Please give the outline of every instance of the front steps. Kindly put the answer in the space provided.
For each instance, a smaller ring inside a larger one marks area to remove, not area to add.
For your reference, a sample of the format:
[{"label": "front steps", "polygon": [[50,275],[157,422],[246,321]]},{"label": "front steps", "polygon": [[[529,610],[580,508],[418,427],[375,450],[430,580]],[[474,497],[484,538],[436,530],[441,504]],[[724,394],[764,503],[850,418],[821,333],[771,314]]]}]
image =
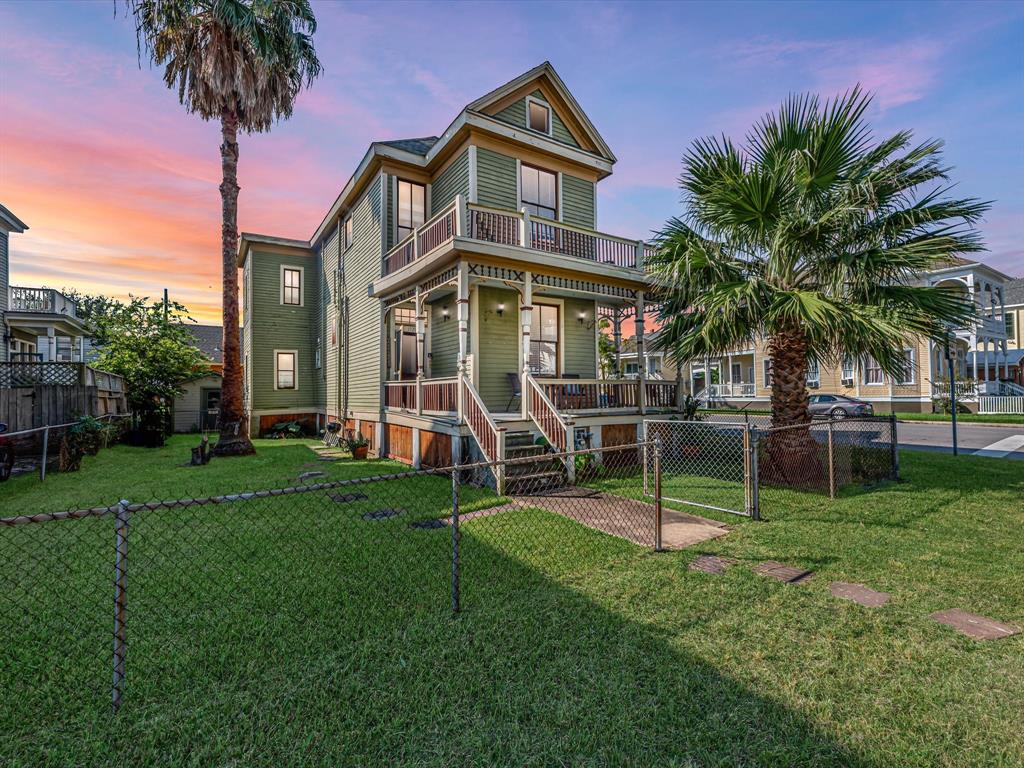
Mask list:
[{"label": "front steps", "polygon": [[566,470],[561,460],[549,457],[553,450],[547,444],[537,445],[534,433],[527,431],[506,432],[505,441],[505,453],[507,462],[505,466],[505,492],[510,495],[534,493],[565,485],[567,481]]}]

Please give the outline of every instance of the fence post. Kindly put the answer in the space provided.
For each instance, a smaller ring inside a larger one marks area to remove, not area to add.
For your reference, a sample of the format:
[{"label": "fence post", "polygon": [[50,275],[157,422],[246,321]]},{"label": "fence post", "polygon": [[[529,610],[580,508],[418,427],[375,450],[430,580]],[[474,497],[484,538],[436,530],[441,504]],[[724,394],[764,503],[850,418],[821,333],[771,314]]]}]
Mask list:
[{"label": "fence post", "polygon": [[43,433],[42,448],[42,457],[40,468],[40,483],[45,480],[47,466],[48,452],[49,426],[47,425],[44,429]]},{"label": "fence post", "polygon": [[893,480],[899,480],[899,459],[897,433],[897,422],[896,413],[891,413],[890,418],[891,432],[890,436],[891,442],[891,472]]},{"label": "fence post", "polygon": [[452,516],[451,520],[452,538],[452,559],[451,592],[452,609],[453,613],[459,613],[461,606],[461,587],[460,583],[461,571],[460,546],[459,515],[460,496],[459,481],[459,471],[457,463],[452,469],[451,475],[452,483]]},{"label": "fence post", "polygon": [[829,496],[830,500],[835,500],[835,490],[836,492],[835,481],[834,440],[833,421],[829,420],[827,425],[828,464],[829,486]]},{"label": "fence post", "polygon": [[655,551],[659,552],[663,551],[662,544],[662,520],[663,516],[662,503],[662,484],[661,461],[661,437],[656,435],[654,443],[654,469],[655,521]]},{"label": "fence post", "polygon": [[116,714],[121,706],[125,678],[127,579],[128,557],[127,545],[129,524],[129,501],[122,500],[118,503],[115,515],[116,537],[114,587],[115,585],[114,604],[112,705]]},{"label": "fence post", "polygon": [[751,438],[749,421],[745,420],[743,434],[743,469],[744,491],[744,512],[748,517],[752,515],[751,472]]},{"label": "fence post", "polygon": [[761,521],[759,498],[759,456],[757,435],[753,434],[751,438],[751,451],[750,455],[751,477],[751,519],[757,521]]}]

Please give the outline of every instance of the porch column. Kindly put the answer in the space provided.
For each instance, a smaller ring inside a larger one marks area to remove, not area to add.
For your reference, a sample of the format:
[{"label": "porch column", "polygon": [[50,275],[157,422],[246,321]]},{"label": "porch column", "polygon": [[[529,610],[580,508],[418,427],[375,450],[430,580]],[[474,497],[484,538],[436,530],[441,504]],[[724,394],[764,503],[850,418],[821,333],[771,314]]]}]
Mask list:
[{"label": "porch column", "polygon": [[622,320],[619,308],[615,307],[613,317],[613,339],[615,354],[614,365],[615,363],[614,378],[617,379],[622,378],[621,354],[622,332]]},{"label": "porch column", "polygon": [[675,392],[675,403],[677,411],[682,411],[684,400],[682,363],[681,359],[677,358],[675,364],[676,385]]},{"label": "porch column", "polygon": [[520,309],[522,357],[520,410],[522,420],[529,419],[528,399],[529,395],[528,389],[529,385],[531,342],[532,310],[532,275],[531,271],[524,271],[524,284],[521,299],[522,303]]},{"label": "porch column", "polygon": [[466,373],[466,360],[468,344],[468,324],[469,300],[468,296],[469,280],[468,269],[465,262],[460,262],[458,266],[457,285],[457,299],[456,303],[458,330],[458,346],[457,375],[459,380],[457,398],[457,411],[459,422],[463,420],[463,410],[462,383]]},{"label": "porch column", "polygon": [[79,345],[79,363],[85,363],[85,337],[81,335],[78,339]]},{"label": "porch column", "polygon": [[425,316],[423,307],[424,297],[418,284],[415,290],[416,330],[416,353],[417,357],[416,388],[416,414],[422,414],[422,384],[424,376],[425,344]]},{"label": "porch column", "polygon": [[971,362],[972,368],[972,373],[971,378],[976,382],[978,378],[978,366],[977,362],[978,356],[978,352],[977,348],[978,344],[978,340],[976,335],[972,333],[969,338],[969,350],[973,353]]},{"label": "porch column", "polygon": [[57,344],[56,343],[55,329],[51,327],[47,329],[47,361],[52,362],[56,361]]},{"label": "porch column", "polygon": [[638,365],[638,399],[639,411],[642,416],[646,410],[646,366],[644,336],[645,301],[643,292],[639,290],[636,301],[636,309],[635,330]]}]

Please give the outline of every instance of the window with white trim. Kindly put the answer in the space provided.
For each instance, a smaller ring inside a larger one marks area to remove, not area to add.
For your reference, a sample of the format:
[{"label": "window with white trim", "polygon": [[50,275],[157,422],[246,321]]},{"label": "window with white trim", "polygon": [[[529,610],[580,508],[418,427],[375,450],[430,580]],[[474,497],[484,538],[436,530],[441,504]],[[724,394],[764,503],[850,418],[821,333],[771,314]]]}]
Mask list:
[{"label": "window with white trim", "polygon": [[315,355],[315,369],[321,369],[322,362],[321,339],[319,336],[316,340]]},{"label": "window with white trim", "polygon": [[530,372],[535,375],[553,377],[558,375],[559,345],[559,306],[535,304],[531,313],[530,357]]},{"label": "window with white trim", "polygon": [[901,367],[901,373],[895,378],[894,383],[902,385],[911,385],[916,383],[916,350],[912,348],[903,349],[903,363]]},{"label": "window with white trim", "polygon": [[742,364],[735,362],[730,365],[730,377],[731,383],[742,383]]},{"label": "window with white trim", "polygon": [[285,305],[302,306],[302,268],[284,266],[281,271],[281,303]]},{"label": "window with white trim", "polygon": [[763,386],[767,388],[772,387],[772,363],[771,359],[763,359]]},{"label": "window with white trim", "polygon": [[424,185],[413,182],[398,180],[397,185],[396,217],[397,233],[397,242],[401,242],[416,228],[422,225],[425,220],[425,199],[426,189]]},{"label": "window with white trim", "polygon": [[806,377],[806,382],[809,387],[820,387],[820,369],[819,362],[813,359],[808,361],[808,365]]},{"label": "window with white trim", "polygon": [[297,389],[297,352],[293,351],[275,351],[275,388],[280,390],[287,389]]},{"label": "window with white trim", "polygon": [[551,134],[551,106],[532,98],[527,98],[527,125],[532,130],[549,135]]},{"label": "window with white trim", "polygon": [[554,220],[558,218],[557,213],[557,174],[521,163],[521,206],[527,209],[530,215]]},{"label": "window with white trim", "polygon": [[344,246],[346,250],[352,246],[353,242],[353,220],[350,215],[346,220],[344,226]]},{"label": "window with white trim", "polygon": [[852,357],[848,355],[844,355],[842,359],[841,376],[841,383],[849,385],[853,385],[854,375],[854,362]]},{"label": "window with white trim", "polygon": [[871,355],[865,355],[862,362],[863,370],[863,384],[868,385],[880,385],[884,384],[884,373],[879,363]]},{"label": "window with white trim", "polygon": [[1004,323],[1007,340],[1012,341],[1016,340],[1016,315],[1015,311],[1006,311],[1004,315]]}]

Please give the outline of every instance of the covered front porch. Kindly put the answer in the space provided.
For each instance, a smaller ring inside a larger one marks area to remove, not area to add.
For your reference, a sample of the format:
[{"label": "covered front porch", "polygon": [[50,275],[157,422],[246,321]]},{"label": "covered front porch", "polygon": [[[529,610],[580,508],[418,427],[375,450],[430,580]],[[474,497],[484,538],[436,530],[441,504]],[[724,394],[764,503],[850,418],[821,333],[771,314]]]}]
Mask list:
[{"label": "covered front porch", "polygon": [[85,352],[86,328],[78,316],[75,302],[58,291],[46,288],[11,287],[9,291],[8,310],[4,315],[4,343],[7,353],[7,361],[14,363],[85,363]]},{"label": "covered front porch", "polygon": [[605,414],[617,416],[676,410],[683,393],[678,382],[620,377],[614,349],[620,346],[624,325],[631,322],[642,349],[645,310],[643,281],[592,281],[551,272],[516,269],[483,259],[461,257],[453,266],[400,293],[384,298],[387,345],[383,401],[386,412],[427,417],[466,425],[490,460],[499,458],[502,431],[525,426],[543,435],[558,451],[573,448],[575,420]]}]

